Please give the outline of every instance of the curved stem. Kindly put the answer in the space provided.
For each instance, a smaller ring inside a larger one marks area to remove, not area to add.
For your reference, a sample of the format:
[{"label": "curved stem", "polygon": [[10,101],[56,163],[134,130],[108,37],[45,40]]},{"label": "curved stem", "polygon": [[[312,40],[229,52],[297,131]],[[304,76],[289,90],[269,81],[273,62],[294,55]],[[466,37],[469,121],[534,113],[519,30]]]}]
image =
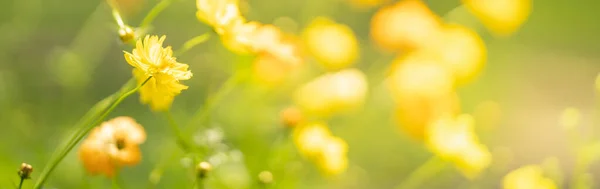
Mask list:
[{"label": "curved stem", "polygon": [[445,162],[436,156],[433,156],[409,175],[401,184],[396,187],[396,189],[407,189],[420,188],[419,185],[425,182],[425,181],[441,171],[445,166]]},{"label": "curved stem", "polygon": [[[34,188],[39,189],[41,188],[47,178],[54,169],[64,158],[75,146],[87,133],[107,117],[123,100],[138,90],[148,82],[152,76],[150,76],[142,83],[135,88],[125,93],[121,93],[119,96],[104,113],[99,116],[92,124],[87,124],[89,122],[85,121],[86,124],[83,124],[78,127],[79,130],[73,134],[65,145],[59,149],[58,153],[53,156],[42,172],[34,187]],[[93,107],[90,111],[94,109],[97,107]]]},{"label": "curved stem", "polygon": [[142,28],[144,28],[148,26],[156,17],[161,12],[165,9],[171,4],[172,0],[162,0],[152,8],[150,12],[145,16],[141,23],[139,27]]},{"label": "curved stem", "polygon": [[174,53],[176,57],[186,52],[197,45],[202,43],[206,41],[210,38],[210,32],[208,32],[201,35],[195,37],[186,41],[180,49]]}]

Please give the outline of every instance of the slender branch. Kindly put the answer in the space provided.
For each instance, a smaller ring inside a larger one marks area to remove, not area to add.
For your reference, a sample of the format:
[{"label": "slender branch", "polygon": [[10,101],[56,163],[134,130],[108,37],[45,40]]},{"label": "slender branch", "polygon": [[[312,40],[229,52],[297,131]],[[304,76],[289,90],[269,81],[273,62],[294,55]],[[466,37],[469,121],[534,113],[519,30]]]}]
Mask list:
[{"label": "slender branch", "polygon": [[[77,130],[70,138],[67,143],[65,143],[63,147],[59,148],[58,152],[53,156],[42,172],[34,187],[34,188],[39,189],[42,187],[47,178],[54,169],[74,147],[87,133],[107,117],[123,100],[132,94],[136,92],[150,80],[151,76],[142,83],[135,88],[125,93],[118,93],[120,94],[117,99],[113,102],[111,106],[91,124],[87,124],[89,120],[83,121],[86,124],[78,125]],[[94,106],[88,112],[92,111],[99,107]],[[102,102],[105,100],[111,101],[110,95],[108,98],[100,102]]]},{"label": "slender branch", "polygon": [[206,41],[210,38],[210,32],[207,32],[207,33],[197,36],[185,42],[181,48],[177,51],[175,53],[176,56],[178,56],[186,52],[197,45],[202,43]]},{"label": "slender branch", "polygon": [[24,183],[25,178],[22,177],[20,180],[20,182],[18,188],[18,189],[22,189],[23,181]]},{"label": "slender branch", "polygon": [[172,2],[172,0],[162,0],[151,9],[151,10],[145,17],[142,21],[139,27],[142,28],[146,28],[158,15],[161,12],[169,6]]}]

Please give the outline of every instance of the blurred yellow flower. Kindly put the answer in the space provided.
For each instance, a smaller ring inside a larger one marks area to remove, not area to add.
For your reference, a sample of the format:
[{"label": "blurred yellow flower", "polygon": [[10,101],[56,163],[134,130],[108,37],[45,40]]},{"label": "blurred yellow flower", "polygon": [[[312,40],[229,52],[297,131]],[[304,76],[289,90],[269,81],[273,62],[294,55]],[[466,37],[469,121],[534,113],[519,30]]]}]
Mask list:
[{"label": "blurred yellow flower", "polygon": [[454,24],[450,24],[443,27],[436,38],[438,41],[424,48],[425,54],[436,57],[441,64],[447,67],[455,77],[457,84],[463,84],[472,81],[481,71],[485,64],[486,56],[486,49],[483,40],[479,37],[477,33],[463,26]]},{"label": "blurred yellow flower", "polygon": [[434,99],[421,96],[414,96],[407,98],[403,98],[396,101],[395,118],[398,123],[397,123],[401,130],[416,139],[423,140],[425,136],[425,131],[430,122],[439,118],[443,115],[457,115],[460,111],[459,99],[457,94],[452,94],[442,98]]},{"label": "blurred yellow flower", "polygon": [[320,168],[327,174],[331,175],[335,175],[339,174],[343,172],[347,169],[348,164],[348,160],[347,156],[348,146],[344,140],[340,138],[336,137],[331,137],[326,140],[324,145],[322,153],[318,161]]},{"label": "blurred yellow flower", "polygon": [[197,11],[196,15],[198,19],[213,27],[218,34],[222,34],[228,31],[233,27],[241,23],[245,22],[245,20],[242,16],[239,9],[239,0],[197,0],[196,3],[198,11]]},{"label": "blurred yellow flower", "polygon": [[528,165],[515,170],[506,175],[503,180],[503,188],[506,189],[554,189],[558,188],[554,182],[554,181],[548,178],[544,177],[542,168],[536,165]]},{"label": "blurred yellow flower", "polygon": [[144,103],[149,104],[153,110],[165,110],[169,108],[175,96],[188,87],[178,82],[181,80],[187,80],[191,78],[192,74],[188,69],[188,65],[177,62],[175,57],[172,56],[172,51],[170,46],[162,47],[165,37],[158,38],[158,36],[147,36],[142,40],[138,40],[136,46],[131,53],[125,52],[125,58],[128,63],[134,67],[133,74],[141,85],[147,78],[152,77],[147,82],[140,90],[140,100]]},{"label": "blurred yellow flower", "polygon": [[328,140],[331,136],[330,131],[324,123],[309,123],[296,128],[293,134],[294,141],[300,153],[309,158],[319,156]]},{"label": "blurred yellow flower", "polygon": [[352,68],[326,74],[315,78],[302,86],[295,92],[294,101],[299,107],[308,113],[311,113],[317,115],[328,116],[332,114],[337,113],[356,108],[362,105],[368,89],[368,85],[366,80],[366,76],[358,69]]},{"label": "blurred yellow flower", "polygon": [[138,146],[144,142],[146,138],[144,128],[129,117],[117,117],[103,123],[98,127],[94,128],[88,137],[84,140],[79,149],[79,157],[87,171],[91,174],[102,174],[108,177],[112,177],[121,166],[130,166],[138,164],[141,159],[141,153]]},{"label": "blurred yellow flower", "polygon": [[490,165],[491,161],[491,154],[485,146],[480,144],[477,137],[474,132],[474,121],[473,117],[467,114],[463,114],[456,117],[446,115],[435,121],[431,122],[427,131],[427,144],[431,151],[440,157],[455,163],[458,169],[467,177],[472,178],[476,176],[482,171]]},{"label": "blurred yellow flower", "polygon": [[291,107],[287,107],[281,111],[280,115],[281,121],[285,126],[290,127],[294,127],[304,121],[304,117],[302,112],[296,107],[294,106],[289,106]]},{"label": "blurred yellow flower", "polygon": [[431,11],[425,3],[420,0],[402,0],[395,4],[382,8],[376,12],[371,21],[371,36],[375,43],[384,49],[389,51],[408,50],[418,48],[436,41],[435,37],[439,31],[441,24],[440,18]]},{"label": "blurred yellow flower", "polygon": [[389,88],[394,99],[400,101],[405,98],[410,98],[417,96],[434,99],[437,99],[446,97],[454,91],[454,84],[452,75],[445,67],[440,65],[437,60],[433,59],[428,54],[415,52],[397,59],[392,64],[390,75],[387,81],[388,88]]},{"label": "blurred yellow flower", "polygon": [[454,91],[454,82],[451,74],[445,67],[441,65],[429,55],[415,51],[397,59],[393,63],[386,83],[397,106],[395,115],[401,129],[417,139],[423,139],[425,133],[425,129],[430,122],[439,118],[439,116],[446,114],[454,115],[458,113],[460,109],[458,97]]},{"label": "blurred yellow flower", "polygon": [[309,123],[295,128],[293,136],[294,142],[302,155],[310,160],[315,162],[324,173],[331,175],[336,175],[346,170],[348,164],[347,153],[348,146],[344,140],[340,138],[331,135],[330,131],[324,123]]},{"label": "blurred yellow flower", "polygon": [[575,108],[566,108],[562,113],[560,116],[560,123],[562,127],[568,130],[568,129],[572,129],[576,127],[579,123],[581,118],[581,114],[579,110]]},{"label": "blurred yellow flower", "polygon": [[304,41],[308,52],[309,52],[317,59],[320,64],[329,69],[341,69],[347,67],[355,62],[359,55],[359,48],[357,40],[353,31],[346,25],[336,23],[328,18],[322,17],[318,17],[311,22],[306,28],[303,33]]},{"label": "blurred yellow flower", "polygon": [[531,12],[532,0],[462,0],[465,6],[475,15],[481,20],[484,25],[496,35],[505,36],[512,34],[527,20]]},{"label": "blurred yellow flower", "polygon": [[392,0],[347,0],[351,5],[355,7],[355,8],[366,9],[374,7],[390,2]]}]

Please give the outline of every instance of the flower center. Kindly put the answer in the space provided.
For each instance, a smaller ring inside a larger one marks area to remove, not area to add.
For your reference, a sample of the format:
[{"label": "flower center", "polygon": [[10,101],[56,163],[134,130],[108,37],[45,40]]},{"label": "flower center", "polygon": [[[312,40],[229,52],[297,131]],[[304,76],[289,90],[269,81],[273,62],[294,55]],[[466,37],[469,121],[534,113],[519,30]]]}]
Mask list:
[{"label": "flower center", "polygon": [[125,148],[125,140],[122,138],[120,138],[116,140],[116,146],[118,150],[121,150]]}]

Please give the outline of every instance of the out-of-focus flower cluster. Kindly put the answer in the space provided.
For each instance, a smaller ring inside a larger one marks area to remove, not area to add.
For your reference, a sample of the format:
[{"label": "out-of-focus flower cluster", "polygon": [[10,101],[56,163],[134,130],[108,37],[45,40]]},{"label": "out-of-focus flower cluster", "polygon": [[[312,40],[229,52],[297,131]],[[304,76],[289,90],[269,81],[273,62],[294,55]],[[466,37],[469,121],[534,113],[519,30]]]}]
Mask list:
[{"label": "out-of-focus flower cluster", "polygon": [[146,134],[143,127],[137,123],[131,117],[117,117],[103,123],[92,131],[88,137],[84,140],[79,149],[79,157],[87,171],[91,174],[101,174],[110,177],[114,176],[120,167],[125,166],[130,166],[138,164],[141,159],[141,152],[138,146],[146,140]]},{"label": "out-of-focus flower cluster", "polygon": [[[455,90],[457,86],[464,85],[474,80],[484,67],[486,58],[486,49],[483,41],[476,32],[469,28],[455,23],[445,23],[442,18],[433,13],[422,0],[404,0],[382,8],[373,16],[371,24],[371,36],[374,42],[382,49],[391,52],[402,53],[393,61],[387,82],[392,96],[396,103],[396,116],[399,126],[410,135],[425,142],[428,147],[437,155],[452,162],[468,177],[474,177],[491,163],[491,155],[487,148],[479,142],[474,132],[474,119],[468,114],[461,114],[459,98]],[[523,8],[527,1],[511,0],[502,0],[493,2],[503,2],[494,6],[492,1],[467,1],[463,4],[475,11],[484,23],[497,32],[507,33],[512,32],[526,19],[528,10]],[[516,16],[511,13],[520,14]]]}]

